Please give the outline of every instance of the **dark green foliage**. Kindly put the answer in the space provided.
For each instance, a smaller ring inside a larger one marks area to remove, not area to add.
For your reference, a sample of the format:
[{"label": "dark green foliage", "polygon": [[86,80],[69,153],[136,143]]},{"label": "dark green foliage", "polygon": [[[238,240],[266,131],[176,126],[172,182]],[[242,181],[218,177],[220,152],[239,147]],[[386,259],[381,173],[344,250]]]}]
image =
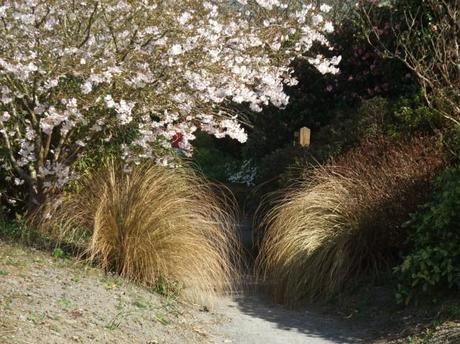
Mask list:
[{"label": "dark green foliage", "polygon": [[287,168],[291,166],[299,159],[306,159],[308,152],[307,150],[300,147],[295,147],[290,145],[275,150],[261,158],[257,175],[256,183],[260,183],[272,180],[277,178],[285,172]]},{"label": "dark green foliage", "polygon": [[3,238],[20,239],[27,235],[28,231],[27,227],[21,222],[19,221],[1,221],[0,224],[0,237]]},{"label": "dark green foliage", "polygon": [[362,101],[356,112],[355,116],[351,116],[353,124],[351,129],[355,139],[359,141],[366,138],[381,135],[396,137],[412,136],[415,133],[431,133],[433,129],[439,126],[440,117],[436,112],[425,105],[420,94],[416,94],[408,96],[395,98],[376,97]]},{"label": "dark green foliage", "polygon": [[82,253],[77,251],[77,249],[71,245],[61,244],[57,242],[35,228],[26,220],[19,217],[15,219],[7,219],[7,220],[0,218],[0,240],[11,242],[34,247],[38,249],[49,251],[55,258],[64,258],[70,255],[76,255]]},{"label": "dark green foliage", "polygon": [[194,149],[193,161],[197,166],[207,177],[224,182],[228,181],[228,176],[237,170],[240,164],[240,144],[234,140],[226,139],[217,139],[205,133],[198,133],[195,143],[196,148]]},{"label": "dark green foliage", "polygon": [[405,258],[402,264],[394,270],[401,280],[397,296],[399,301],[408,303],[416,296],[422,294],[433,296],[432,292],[455,288],[460,288],[460,165],[445,171],[436,181],[435,193],[432,201],[414,216],[410,226],[414,230],[410,238],[413,249]]},{"label": "dark green foliage", "polygon": [[39,247],[43,248],[51,246],[51,242],[40,233],[35,230],[30,226],[23,219],[9,220],[5,221],[5,220],[0,219],[0,239],[6,240]]},{"label": "dark green foliage", "polygon": [[434,127],[439,127],[441,120],[440,115],[432,109],[425,105],[421,98],[421,94],[413,97],[402,98],[398,100],[394,114],[395,119],[398,123],[398,127],[395,127],[394,130],[404,130],[408,132],[416,130],[429,130]]}]

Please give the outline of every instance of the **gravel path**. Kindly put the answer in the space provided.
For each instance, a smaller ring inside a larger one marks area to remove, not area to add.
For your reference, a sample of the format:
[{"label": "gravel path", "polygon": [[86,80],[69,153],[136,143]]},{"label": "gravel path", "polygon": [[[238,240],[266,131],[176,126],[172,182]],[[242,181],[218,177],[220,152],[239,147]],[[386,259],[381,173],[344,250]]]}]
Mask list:
[{"label": "gravel path", "polygon": [[248,295],[231,298],[224,298],[215,311],[224,315],[228,320],[218,328],[218,333],[225,336],[224,343],[265,344],[311,344],[348,343],[367,343],[360,332],[346,323],[317,313],[306,311],[299,312],[286,309],[280,306],[273,304],[259,296],[253,295]]}]

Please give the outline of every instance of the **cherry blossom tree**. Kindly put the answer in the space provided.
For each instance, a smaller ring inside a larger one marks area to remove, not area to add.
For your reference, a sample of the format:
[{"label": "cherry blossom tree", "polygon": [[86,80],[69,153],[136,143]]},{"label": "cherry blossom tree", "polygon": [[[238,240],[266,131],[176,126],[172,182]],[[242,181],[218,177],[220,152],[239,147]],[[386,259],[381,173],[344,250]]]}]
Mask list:
[{"label": "cherry blossom tree", "polygon": [[88,146],[98,142],[111,142],[114,132],[129,132],[121,144],[122,156],[128,163],[150,158],[163,163],[173,145],[190,155],[195,131],[202,130],[219,137],[229,136],[243,143],[247,138],[233,104],[244,104],[254,111],[259,111],[267,104],[284,107],[289,100],[282,87],[296,83],[290,64],[296,58],[305,58],[323,73],[336,73],[340,57],[329,58],[309,53],[314,44],[328,45],[325,33],[333,31],[333,24],[326,19],[329,5],[315,6],[308,1],[280,0],[176,0],[3,0],[0,9],[0,166],[11,182],[27,188],[29,209],[40,206],[51,192],[62,189],[75,175],[73,166],[87,151]]}]

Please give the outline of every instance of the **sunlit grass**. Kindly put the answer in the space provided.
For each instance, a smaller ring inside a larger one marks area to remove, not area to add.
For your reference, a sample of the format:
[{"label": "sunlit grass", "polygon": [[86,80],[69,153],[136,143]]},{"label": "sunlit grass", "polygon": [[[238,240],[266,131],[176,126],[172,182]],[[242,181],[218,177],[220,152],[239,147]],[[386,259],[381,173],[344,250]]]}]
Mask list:
[{"label": "sunlit grass", "polygon": [[238,266],[240,259],[240,247],[235,228],[234,206],[231,200],[216,195],[215,187],[186,167],[171,169],[150,164],[134,167],[130,173],[125,173],[120,165],[111,163],[82,182],[79,193],[67,196],[42,212],[41,229],[61,241],[71,241],[82,249],[86,257],[108,271],[113,271],[130,280],[156,288],[160,282],[163,286],[167,281],[175,286],[180,285],[184,296],[196,302],[211,303],[214,295],[230,290],[238,277]]},{"label": "sunlit grass", "polygon": [[395,142],[382,138],[364,143],[361,147],[330,163],[319,167],[310,175],[285,192],[275,205],[265,216],[261,228],[265,231],[256,265],[259,280],[265,283],[276,301],[294,305],[303,300],[325,300],[335,295],[364,275],[369,278],[376,277],[391,266],[405,242],[405,230],[401,226],[429,192],[429,180],[444,163],[444,157],[433,138],[414,139],[410,142]]}]

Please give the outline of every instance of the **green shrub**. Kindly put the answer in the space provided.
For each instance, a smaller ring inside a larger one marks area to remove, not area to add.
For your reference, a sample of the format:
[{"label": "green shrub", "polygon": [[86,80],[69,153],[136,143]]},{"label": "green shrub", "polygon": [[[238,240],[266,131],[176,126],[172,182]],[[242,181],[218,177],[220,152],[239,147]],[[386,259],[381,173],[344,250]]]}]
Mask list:
[{"label": "green shrub", "polygon": [[420,211],[414,215],[410,225],[415,230],[410,238],[413,248],[411,252],[405,258],[402,264],[394,270],[401,280],[397,296],[399,301],[408,303],[416,296],[422,294],[432,295],[433,292],[460,287],[460,165],[445,171],[436,181],[433,200]]},{"label": "green shrub", "polygon": [[[58,244],[42,233],[38,231],[32,226],[27,223],[27,221],[21,218],[13,219],[0,219],[0,239],[5,241],[14,242],[35,247],[40,249],[51,250],[58,248]],[[63,249],[68,249],[67,247],[63,247]]]},{"label": "green shrub", "polygon": [[440,126],[441,119],[440,115],[427,106],[423,101],[421,95],[407,98],[400,98],[395,105],[394,116],[397,124],[393,130],[405,130],[409,131],[418,130],[428,130],[434,126]]},{"label": "green shrub", "polygon": [[238,156],[238,152],[232,152],[230,147],[232,143],[236,145],[234,142],[219,142],[214,138],[207,134],[202,133],[198,133],[195,145],[194,153],[192,159],[202,173],[209,178],[223,182],[227,182],[230,175],[237,171],[241,164],[241,160]]},{"label": "green shrub", "polygon": [[7,221],[3,219],[0,219],[0,238],[6,239],[10,240],[21,241],[27,236],[29,232],[29,228],[19,221]]}]

